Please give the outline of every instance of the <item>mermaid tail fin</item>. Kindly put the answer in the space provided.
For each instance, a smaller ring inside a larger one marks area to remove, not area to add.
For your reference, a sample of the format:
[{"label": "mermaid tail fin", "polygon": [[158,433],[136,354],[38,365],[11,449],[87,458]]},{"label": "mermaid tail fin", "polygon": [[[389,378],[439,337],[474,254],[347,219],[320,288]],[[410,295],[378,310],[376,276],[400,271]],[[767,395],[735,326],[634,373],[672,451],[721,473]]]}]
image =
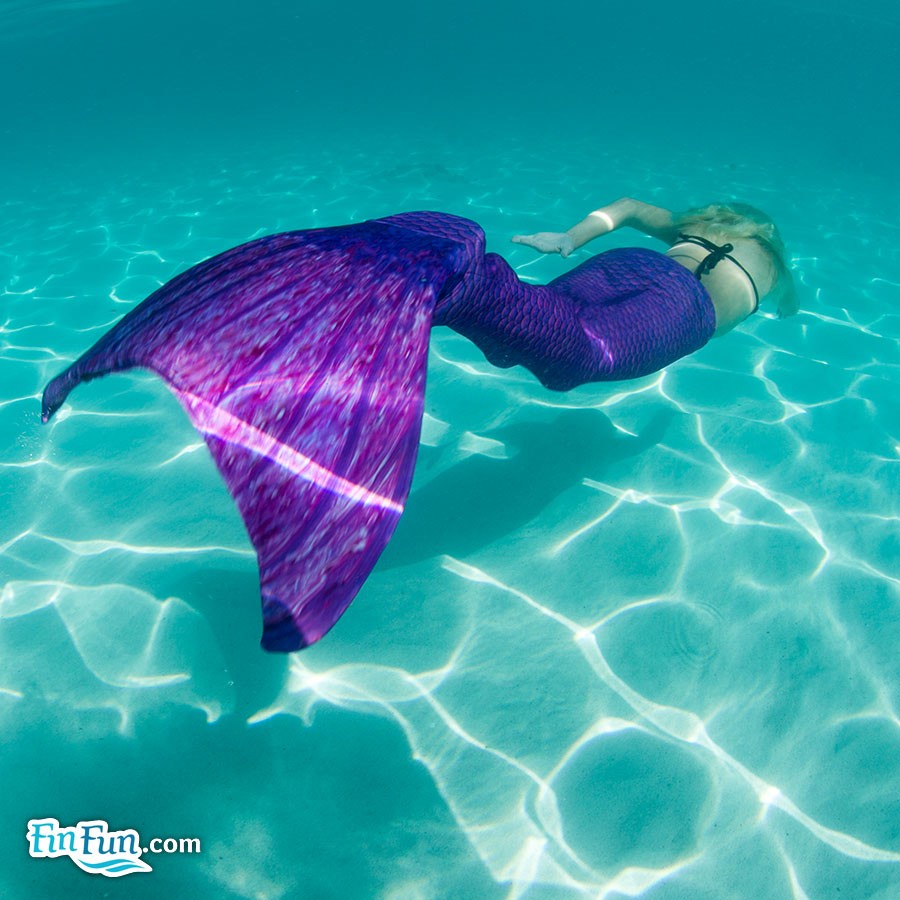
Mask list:
[{"label": "mermaid tail fin", "polygon": [[393,533],[409,492],[422,417],[429,334],[435,301],[459,280],[472,251],[455,231],[478,227],[454,218],[411,214],[357,225],[273,235],[237,247],[185,271],[142,302],[61,375],[51,381],[44,392],[42,418],[46,423],[77,383],[131,367],[145,367],[163,376],[203,436],[239,509],[258,556],[264,625],[262,647],[285,652],[307,647],[328,632],[353,599]]}]

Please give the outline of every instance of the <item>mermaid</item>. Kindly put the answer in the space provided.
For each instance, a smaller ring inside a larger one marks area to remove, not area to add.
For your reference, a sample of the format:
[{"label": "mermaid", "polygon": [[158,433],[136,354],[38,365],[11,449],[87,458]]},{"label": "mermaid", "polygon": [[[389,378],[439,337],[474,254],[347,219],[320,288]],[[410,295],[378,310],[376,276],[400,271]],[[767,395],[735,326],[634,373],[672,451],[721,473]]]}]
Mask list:
[{"label": "mermaid", "polygon": [[744,204],[719,204],[678,214],[625,197],[592,213],[570,230],[513,237],[513,241],[565,256],[599,235],[627,225],[670,244],[666,253],[640,248],[613,249],[593,257],[546,285],[524,284],[500,255],[485,252],[484,232],[474,221],[438,212],[411,212],[345,226],[281,233],[253,240],[191,267],[151,294],[45,388],[41,420],[47,422],[77,383],[136,366],[152,370],[165,380],[205,440],[244,521],[258,558],[266,651],[291,652],[314,643],[330,630],[360,589],[392,535],[409,493],[422,419],[430,328],[445,324],[473,341],[496,367],[525,366],[550,390],[564,391],[589,382],[629,379],[652,373],[693,352],[771,300],[782,317],[797,311],[796,297],[778,231],[766,215]]}]

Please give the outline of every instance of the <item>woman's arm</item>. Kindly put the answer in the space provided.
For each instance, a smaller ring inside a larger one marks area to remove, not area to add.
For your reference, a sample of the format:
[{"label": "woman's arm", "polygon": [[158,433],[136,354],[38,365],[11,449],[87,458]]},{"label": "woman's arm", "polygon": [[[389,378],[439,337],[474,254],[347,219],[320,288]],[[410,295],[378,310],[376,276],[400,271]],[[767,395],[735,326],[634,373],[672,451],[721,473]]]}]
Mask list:
[{"label": "woman's arm", "polygon": [[650,236],[671,244],[677,238],[673,226],[673,215],[669,210],[647,204],[631,198],[622,198],[593,212],[566,232],[572,239],[575,249],[596,237],[622,227],[630,227]]},{"label": "woman's arm", "polygon": [[587,217],[564,233],[544,232],[532,235],[518,235],[511,238],[514,242],[528,245],[544,252],[558,252],[564,257],[593,239],[621,227],[631,227],[653,237],[670,244],[675,242],[677,235],[671,211],[629,198],[621,198],[615,202],[591,212]]}]

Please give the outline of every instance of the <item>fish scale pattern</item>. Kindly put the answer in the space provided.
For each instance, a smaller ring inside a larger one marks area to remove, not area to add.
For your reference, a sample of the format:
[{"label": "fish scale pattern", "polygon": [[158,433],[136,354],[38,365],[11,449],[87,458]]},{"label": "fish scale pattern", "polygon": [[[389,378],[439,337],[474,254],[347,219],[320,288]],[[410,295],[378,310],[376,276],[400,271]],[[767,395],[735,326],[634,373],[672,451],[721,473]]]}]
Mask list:
[{"label": "fish scale pattern", "polygon": [[485,252],[485,234],[475,221],[435,212],[414,212],[378,220],[396,227],[447,239],[464,247],[465,270],[460,276],[447,282],[436,306],[432,324],[448,326],[476,343],[491,363],[499,367],[525,366],[548,388],[563,391],[588,382],[622,380],[645,376],[702,347],[715,331],[715,311],[706,289],[685,267],[661,253],[643,248],[618,248],[594,256],[545,286],[523,283],[501,255]]}]

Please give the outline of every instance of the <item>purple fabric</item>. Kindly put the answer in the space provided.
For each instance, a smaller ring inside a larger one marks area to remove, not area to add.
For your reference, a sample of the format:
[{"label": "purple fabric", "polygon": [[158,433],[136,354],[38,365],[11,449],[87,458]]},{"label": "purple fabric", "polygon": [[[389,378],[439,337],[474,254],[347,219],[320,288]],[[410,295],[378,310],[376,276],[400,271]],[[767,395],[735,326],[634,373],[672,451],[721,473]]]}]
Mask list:
[{"label": "purple fabric", "polygon": [[715,310],[706,290],[688,269],[663,254],[647,249],[624,247],[595,256],[543,287],[520,282],[511,267],[498,254],[478,254],[473,270],[447,298],[438,301],[433,324],[449,326],[477,344],[491,363],[500,367],[524,365],[549,389],[564,391],[589,382],[631,379],[649,374],[702,347],[715,332]]},{"label": "purple fabric", "polygon": [[149,296],[45,389],[42,418],[46,423],[77,383],[130,367],[150,368],[166,380],[205,439],[242,516],[258,556],[266,650],[290,651],[309,645],[327,633],[353,599],[388,542],[406,502],[416,457],[423,408],[429,328],[444,323],[475,341],[491,362],[501,366],[526,365],[548,386],[561,391],[587,381],[634,377],[654,370],[703,345],[714,329],[714,314],[707,293],[683,266],[649,250],[610,251],[546,286],[525,286],[499,256],[484,253],[484,232],[472,221],[438,213],[409,213],[356,225],[280,234],[253,241],[192,267]]}]

